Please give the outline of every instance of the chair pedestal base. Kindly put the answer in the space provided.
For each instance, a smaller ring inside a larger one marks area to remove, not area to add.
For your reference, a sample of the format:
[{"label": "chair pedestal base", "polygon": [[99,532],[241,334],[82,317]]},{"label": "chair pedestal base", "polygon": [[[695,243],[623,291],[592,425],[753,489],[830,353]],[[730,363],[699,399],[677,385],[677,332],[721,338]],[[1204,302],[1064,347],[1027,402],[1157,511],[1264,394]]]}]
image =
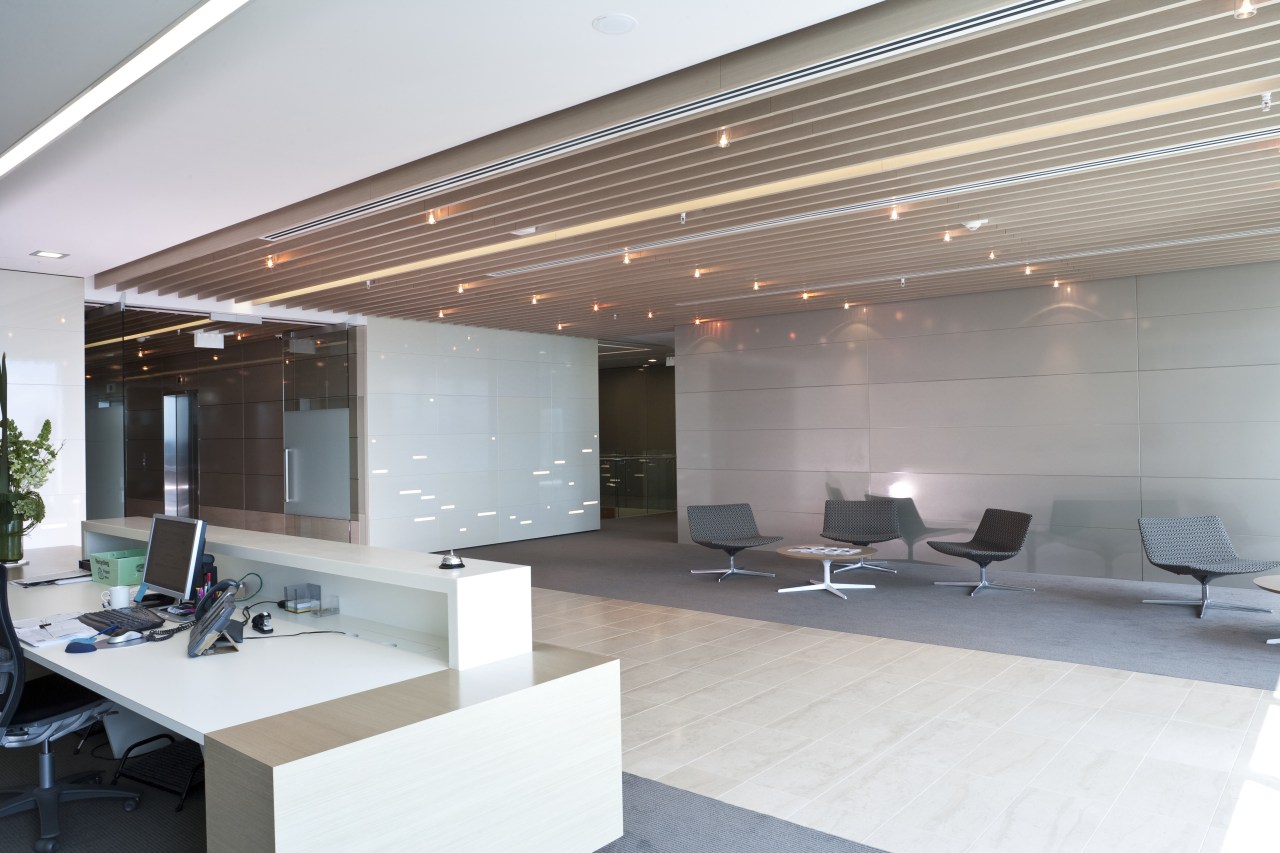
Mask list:
[{"label": "chair pedestal base", "polygon": [[833,583],[831,579],[831,561],[823,560],[824,576],[823,581],[811,580],[810,585],[778,589],[779,593],[799,591],[825,590],[847,601],[847,596],[839,590],[846,589],[875,589],[874,585],[866,584],[843,584]]},{"label": "chair pedestal base", "polygon": [[734,574],[767,577],[776,577],[773,573],[750,571],[740,567],[736,566],[733,555],[730,555],[730,563],[728,568],[720,569],[712,569],[690,570],[690,574],[720,574],[717,582],[723,581],[724,578]]},{"label": "chair pedestal base", "polygon": [[984,589],[994,589],[1024,591],[1036,591],[1031,587],[994,583],[988,581],[987,570],[985,566],[981,569],[980,582],[934,582],[934,585],[968,587],[973,587],[970,596],[975,596]]},{"label": "chair pedestal base", "polygon": [[109,798],[123,799],[126,812],[137,808],[141,793],[132,789],[111,787],[93,783],[85,784],[89,779],[100,778],[98,773],[82,774],[57,781],[53,780],[53,757],[47,740],[42,746],[40,761],[40,786],[30,789],[0,791],[0,818],[35,809],[39,812],[40,838],[33,847],[39,853],[51,853],[56,850],[60,829],[58,812],[60,803],[86,799]]},{"label": "chair pedestal base", "polygon": [[1211,608],[1216,609],[1234,610],[1248,612],[1271,613],[1269,609],[1256,607],[1224,603],[1212,600],[1209,596],[1208,585],[1211,579],[1200,580],[1202,588],[1201,600],[1182,599],[1172,600],[1142,600],[1146,604],[1170,605],[1179,606],[1195,606],[1200,608],[1199,618],[1204,618],[1206,611]]},{"label": "chair pedestal base", "polygon": [[897,569],[891,568],[885,565],[868,562],[864,560],[860,560],[856,563],[843,565],[833,570],[833,573],[839,573],[852,570],[865,569],[897,574]]},{"label": "chair pedestal base", "polygon": [[1266,644],[1280,644],[1280,638],[1275,638],[1277,639],[1270,639],[1266,641]]}]

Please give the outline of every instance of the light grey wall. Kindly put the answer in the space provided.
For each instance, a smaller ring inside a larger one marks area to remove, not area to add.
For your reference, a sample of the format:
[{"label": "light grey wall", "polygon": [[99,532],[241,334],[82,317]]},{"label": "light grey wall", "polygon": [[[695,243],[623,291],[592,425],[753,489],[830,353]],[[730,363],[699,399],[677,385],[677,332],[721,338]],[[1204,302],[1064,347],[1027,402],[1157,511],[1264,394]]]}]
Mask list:
[{"label": "light grey wall", "polygon": [[[687,541],[683,510],[688,504],[750,501],[762,530],[799,542],[818,538],[824,499],[874,494],[913,497],[922,519],[908,528],[919,539],[916,558],[963,564],[924,547],[924,538],[965,538],[988,506],[1024,510],[1035,516],[1027,547],[1008,569],[1073,575],[1172,580],[1172,576],[1145,563],[1136,526],[1139,515],[1216,514],[1222,516],[1242,555],[1280,558],[1280,266],[1269,263],[951,297],[685,326],[677,330],[677,432],[682,541]],[[880,549],[890,557],[908,556],[906,543],[888,543]]]},{"label": "light grey wall", "polygon": [[363,333],[365,357],[361,359],[362,429],[361,465],[365,492],[365,542],[378,546],[433,551],[599,529],[598,379],[595,340],[371,317]]},{"label": "light grey wall", "polygon": [[0,349],[7,354],[9,415],[26,436],[35,437],[45,419],[51,419],[53,442],[64,443],[49,482],[39,490],[47,506],[46,520],[25,538],[25,548],[80,544],[80,522],[85,516],[85,383],[83,279],[0,269]]}]

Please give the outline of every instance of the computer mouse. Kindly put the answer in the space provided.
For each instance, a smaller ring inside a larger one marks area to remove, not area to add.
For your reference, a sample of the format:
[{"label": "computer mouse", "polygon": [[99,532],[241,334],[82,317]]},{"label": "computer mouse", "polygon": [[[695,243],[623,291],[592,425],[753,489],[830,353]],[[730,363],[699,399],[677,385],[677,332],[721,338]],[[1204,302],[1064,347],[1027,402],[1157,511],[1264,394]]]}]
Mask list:
[{"label": "computer mouse", "polygon": [[135,631],[127,631],[122,634],[112,637],[107,640],[108,644],[118,644],[127,642],[131,640],[142,638],[142,633]]}]

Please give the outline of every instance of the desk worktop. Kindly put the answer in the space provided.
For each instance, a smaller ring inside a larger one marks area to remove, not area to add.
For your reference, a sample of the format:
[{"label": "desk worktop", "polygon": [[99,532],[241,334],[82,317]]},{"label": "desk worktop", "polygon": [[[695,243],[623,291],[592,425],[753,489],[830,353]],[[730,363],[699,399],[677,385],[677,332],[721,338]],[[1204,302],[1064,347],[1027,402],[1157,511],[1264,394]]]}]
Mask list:
[{"label": "desk worktop", "polygon": [[[290,638],[283,635],[313,629],[307,616],[278,620],[272,639],[246,640],[238,652],[195,659],[187,657],[187,633],[181,633],[168,641],[104,649],[88,654],[67,654],[63,645],[24,649],[27,658],[65,676],[87,684],[118,703],[200,743],[209,732],[447,669],[447,663],[438,658],[341,634],[318,634]],[[100,609],[103,586],[92,582],[24,588],[10,586],[10,608],[15,619]],[[22,571],[25,576],[50,575],[76,567],[80,549],[65,546],[27,551],[31,564]]]}]

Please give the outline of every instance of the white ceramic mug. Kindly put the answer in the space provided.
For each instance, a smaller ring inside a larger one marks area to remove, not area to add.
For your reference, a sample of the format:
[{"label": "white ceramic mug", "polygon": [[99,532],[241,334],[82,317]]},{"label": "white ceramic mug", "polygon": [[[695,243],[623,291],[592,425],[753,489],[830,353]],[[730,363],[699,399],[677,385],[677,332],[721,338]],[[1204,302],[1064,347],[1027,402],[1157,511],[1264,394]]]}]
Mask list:
[{"label": "white ceramic mug", "polygon": [[123,608],[129,606],[130,602],[130,593],[131,591],[129,586],[112,586],[107,592],[106,603],[110,608],[115,609]]}]

